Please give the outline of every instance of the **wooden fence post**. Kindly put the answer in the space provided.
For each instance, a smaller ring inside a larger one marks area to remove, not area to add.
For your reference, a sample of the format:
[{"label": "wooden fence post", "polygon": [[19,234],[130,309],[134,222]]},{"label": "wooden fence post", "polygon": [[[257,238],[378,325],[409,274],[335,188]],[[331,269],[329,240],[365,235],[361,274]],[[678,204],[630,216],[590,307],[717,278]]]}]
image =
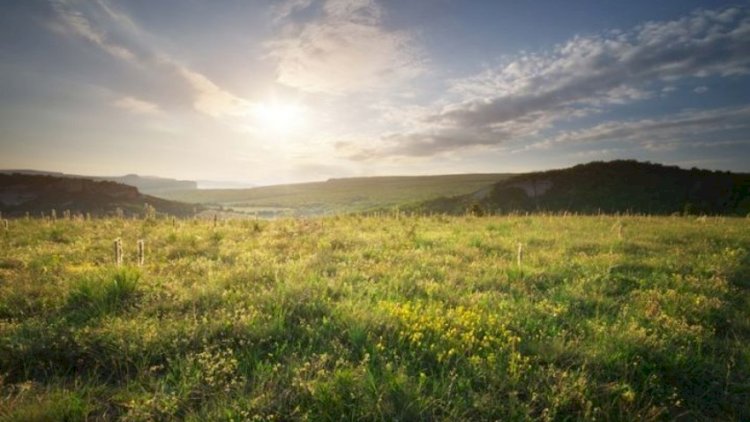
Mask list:
[{"label": "wooden fence post", "polygon": [[522,267],[523,247],[523,246],[521,242],[518,242],[517,247],[517,265],[519,269],[519,271]]},{"label": "wooden fence post", "polygon": [[122,265],[123,258],[122,253],[122,243],[120,238],[116,238],[114,242],[114,244],[115,264],[118,266]]},{"label": "wooden fence post", "polygon": [[138,264],[139,266],[143,266],[145,262],[145,245],[144,240],[140,239],[137,243],[138,253]]}]

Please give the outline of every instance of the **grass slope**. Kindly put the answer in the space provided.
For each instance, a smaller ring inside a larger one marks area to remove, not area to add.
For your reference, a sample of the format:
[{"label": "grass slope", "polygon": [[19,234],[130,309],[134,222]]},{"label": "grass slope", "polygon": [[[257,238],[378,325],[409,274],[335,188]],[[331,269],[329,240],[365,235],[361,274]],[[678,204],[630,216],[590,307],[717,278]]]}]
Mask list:
[{"label": "grass slope", "polygon": [[457,175],[423,176],[403,176],[333,179],[323,182],[318,182],[260,187],[248,189],[224,189],[177,192],[162,194],[164,198],[187,202],[218,204],[240,210],[259,211],[267,210],[271,213],[284,213],[300,215],[317,215],[333,212],[361,211],[374,208],[384,208],[421,202],[443,196],[454,196],[470,193],[509,177],[507,174],[462,174]]},{"label": "grass slope", "polygon": [[677,167],[630,160],[619,160],[608,162],[594,162],[563,169],[517,175],[497,183],[482,195],[474,194],[428,201],[419,208],[429,211],[457,213],[464,213],[467,208],[477,206],[488,212],[501,213],[516,211],[537,211],[593,213],[624,213],[669,214],[674,213],[747,215],[750,211],[750,174],[742,174],[694,169],[688,170]]},{"label": "grass slope", "polygon": [[[409,420],[750,420],[750,233],[747,219],[663,217],[421,217],[405,218],[344,216],[313,220],[231,221],[214,228],[211,223],[119,220],[61,221],[12,220],[0,243],[0,420]],[[112,267],[111,242],[114,236],[123,237],[126,267]],[[147,256],[144,268],[133,267],[136,239],[146,239]],[[517,261],[517,243],[522,243],[521,266]]]},{"label": "grass slope", "polygon": [[49,216],[54,208],[59,217],[66,210],[74,214],[81,213],[90,213],[95,216],[114,215],[118,208],[126,215],[143,215],[145,204],[151,205],[158,213],[182,216],[193,215],[195,209],[203,209],[194,205],[177,202],[142,194],[135,187],[109,181],[98,181],[80,178],[22,174],[0,174],[0,212],[7,216],[23,216],[26,212],[36,217],[42,213]]}]

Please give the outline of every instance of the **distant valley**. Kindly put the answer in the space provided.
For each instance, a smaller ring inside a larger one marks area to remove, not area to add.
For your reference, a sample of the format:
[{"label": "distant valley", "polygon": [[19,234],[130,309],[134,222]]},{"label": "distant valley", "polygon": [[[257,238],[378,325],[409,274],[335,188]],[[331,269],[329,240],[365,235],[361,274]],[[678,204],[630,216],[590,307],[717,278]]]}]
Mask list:
[{"label": "distant valley", "polygon": [[747,215],[750,211],[750,175],[694,169],[688,170],[672,166],[626,160],[594,162],[565,169],[519,174],[508,173],[344,178],[315,182],[234,189],[198,189],[198,182],[157,177],[130,175],[118,177],[82,177],[50,172],[8,170],[0,172],[0,208],[6,215],[66,208],[97,213],[111,213],[116,207],[136,214],[147,202],[163,214],[190,215],[195,211],[232,217],[254,216],[266,218],[380,211],[400,209],[412,212],[460,214],[467,213],[553,212],[670,214],[675,213]]},{"label": "distant valley", "polygon": [[391,176],[330,179],[326,181],[256,187],[247,189],[206,189],[172,192],[161,195],[165,198],[185,202],[205,204],[225,209],[264,216],[294,215],[299,216],[321,215],[345,212],[357,212],[398,207],[414,206],[431,199],[468,194],[487,187],[499,181],[509,178],[512,174],[496,173],[498,174],[472,174],[413,176]]}]

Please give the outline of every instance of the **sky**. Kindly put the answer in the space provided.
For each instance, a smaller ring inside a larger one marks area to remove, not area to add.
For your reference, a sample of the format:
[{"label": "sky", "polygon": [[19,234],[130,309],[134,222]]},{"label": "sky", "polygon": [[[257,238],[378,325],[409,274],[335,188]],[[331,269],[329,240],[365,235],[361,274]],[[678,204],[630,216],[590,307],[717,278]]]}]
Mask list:
[{"label": "sky", "polygon": [[634,159],[690,167],[750,172],[750,2],[679,0],[641,1],[368,0],[4,0],[0,5],[0,168],[45,170],[88,175],[119,175],[131,173],[188,179],[268,184],[356,176],[536,171],[601,160]]}]

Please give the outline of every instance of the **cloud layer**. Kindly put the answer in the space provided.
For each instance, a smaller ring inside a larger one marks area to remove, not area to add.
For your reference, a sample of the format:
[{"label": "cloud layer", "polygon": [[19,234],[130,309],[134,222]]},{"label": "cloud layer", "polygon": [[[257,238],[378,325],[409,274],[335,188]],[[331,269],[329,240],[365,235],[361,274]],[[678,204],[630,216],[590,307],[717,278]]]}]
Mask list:
[{"label": "cloud layer", "polygon": [[[233,94],[223,88],[203,74],[181,63],[167,53],[154,48],[149,41],[149,35],[136,24],[125,14],[118,11],[105,0],[97,0],[84,3],[67,0],[52,0],[51,4],[58,18],[53,27],[65,33],[80,37],[96,46],[111,56],[133,66],[140,73],[151,79],[156,80],[162,90],[177,81],[181,91],[178,95],[166,97],[165,102],[186,96],[191,99],[192,108],[196,111],[214,118],[242,116],[248,115],[251,105],[250,101]],[[119,107],[134,112],[145,113],[148,108],[152,111],[160,108],[155,99],[148,101],[133,98],[128,92],[125,98],[115,103]],[[164,97],[166,92],[153,92],[154,97]]]},{"label": "cloud layer", "polygon": [[[576,19],[560,15],[558,25],[543,27],[545,6],[512,6],[497,2],[357,0],[190,1],[175,9],[173,2],[94,0],[14,0],[0,18],[3,37],[3,127],[15,130],[6,142],[33,164],[36,143],[65,143],[94,156],[123,139],[141,145],[131,153],[152,156],[155,173],[165,164],[188,174],[196,168],[244,177],[303,179],[302,173],[321,175],[459,172],[532,169],[596,158],[684,159],[727,158],[724,168],[746,169],[742,159],[750,147],[750,105],[744,93],[750,85],[750,5],[690,12],[691,5],[671,3],[657,13],[667,19],[628,27],[633,20],[656,13],[647,1],[635,2],[627,16],[614,16],[612,4],[593,4],[579,11]],[[625,25],[623,30],[601,31],[603,13],[613,25]],[[141,160],[122,157],[122,167]]]},{"label": "cloud layer", "polygon": [[538,135],[559,121],[570,120],[613,107],[653,97],[666,84],[687,78],[724,77],[750,74],[750,15],[745,8],[731,8],[719,11],[698,11],[689,16],[671,21],[646,23],[627,31],[612,31],[601,35],[576,37],[548,52],[518,56],[501,67],[455,82],[451,90],[462,99],[445,106],[423,119],[428,128],[406,134],[392,134],[383,136],[375,147],[358,148],[351,145],[341,145],[343,152],[355,159],[376,158],[396,155],[409,156],[425,156],[475,146],[497,145],[509,140]]},{"label": "cloud layer", "polygon": [[159,107],[155,104],[146,101],[131,97],[124,97],[117,100],[112,104],[117,107],[129,111],[136,114],[155,114],[159,112]]},{"label": "cloud layer", "polygon": [[558,145],[564,145],[595,143],[611,141],[628,141],[650,150],[667,150],[672,149],[682,144],[691,145],[709,145],[704,139],[714,133],[732,130],[750,130],[750,106],[737,107],[695,111],[688,111],[656,119],[645,119],[629,121],[614,121],[602,123],[581,130],[563,131],[550,140],[528,146],[529,149],[548,148]]},{"label": "cloud layer", "polygon": [[[388,85],[416,76],[423,70],[423,61],[410,34],[403,31],[386,30],[382,24],[383,10],[374,0],[328,0],[319,5],[318,17],[300,25],[290,24],[281,38],[267,43],[269,54],[277,63],[277,82],[309,92],[332,94],[343,94],[381,89]],[[315,4],[311,1],[294,0],[279,7],[279,16],[286,17],[297,10],[310,8]]]}]

